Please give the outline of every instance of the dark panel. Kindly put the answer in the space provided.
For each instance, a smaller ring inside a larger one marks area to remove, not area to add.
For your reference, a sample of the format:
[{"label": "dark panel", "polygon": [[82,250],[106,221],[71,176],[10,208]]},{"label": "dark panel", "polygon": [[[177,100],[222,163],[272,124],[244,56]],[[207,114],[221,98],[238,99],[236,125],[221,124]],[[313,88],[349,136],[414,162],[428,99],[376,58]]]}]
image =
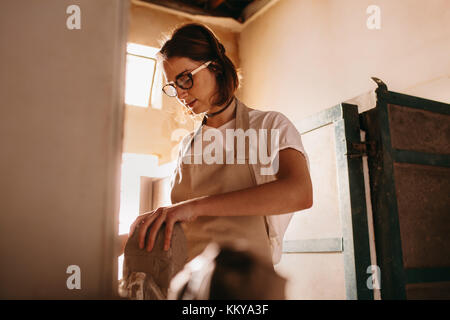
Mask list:
[{"label": "dark panel", "polygon": [[394,173],[396,189],[403,256],[404,268],[446,267],[450,265],[450,168],[446,168],[402,163],[394,163]]},{"label": "dark panel", "polygon": [[450,115],[450,104],[431,100],[426,99],[414,96],[407,95],[390,91],[376,90],[377,94],[377,101],[384,103],[397,105],[409,107],[422,110],[427,110],[431,112],[445,114]]},{"label": "dark panel", "polygon": [[[243,23],[243,17],[241,17],[243,10],[254,0],[142,0],[142,1],[154,4],[168,8],[195,15],[203,15],[219,17],[231,17]],[[256,11],[260,9],[263,5],[256,5]],[[252,15],[248,15],[249,18]]]},{"label": "dark panel", "polygon": [[437,284],[449,281],[450,277],[449,230],[450,222],[447,214],[449,210],[450,132],[450,105],[434,101],[388,91],[386,85],[378,80],[377,97],[377,107],[361,114],[362,129],[367,132],[366,139],[376,144],[376,154],[368,157],[377,259],[381,272],[381,291],[382,299],[411,299],[448,297],[448,286]]},{"label": "dark panel", "polygon": [[407,283],[411,284],[414,283],[442,282],[446,281],[450,281],[450,266],[445,268],[424,268],[406,269],[406,273]]},{"label": "dark panel", "polygon": [[407,284],[406,289],[407,299],[412,300],[424,300],[431,299],[435,300],[439,299],[443,299],[447,300],[450,299],[450,282],[436,282],[432,283],[425,283]]},{"label": "dark panel", "polygon": [[375,142],[376,150],[375,155],[368,158],[369,176],[370,186],[377,259],[377,263],[381,270],[381,296],[383,300],[394,299],[406,299],[405,284],[406,279],[404,272],[401,245],[400,229],[397,212],[397,200],[395,197],[395,193],[392,152],[388,123],[387,105],[382,102],[379,94],[376,108],[367,111],[361,114],[362,127],[366,132],[366,140]]},{"label": "dark panel", "polygon": [[450,115],[434,113],[426,110],[422,110],[395,105],[388,105],[392,148],[399,149],[438,154],[450,154]]}]

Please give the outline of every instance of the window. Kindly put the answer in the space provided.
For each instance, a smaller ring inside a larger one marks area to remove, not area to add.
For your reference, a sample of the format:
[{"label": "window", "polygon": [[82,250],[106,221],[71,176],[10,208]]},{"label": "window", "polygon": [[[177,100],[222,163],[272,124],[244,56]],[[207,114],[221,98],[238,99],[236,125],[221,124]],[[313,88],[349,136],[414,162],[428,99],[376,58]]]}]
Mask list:
[{"label": "window", "polygon": [[126,82],[125,87],[125,104],[142,107],[147,107],[150,105],[154,108],[161,109],[161,77],[159,73],[156,69],[156,54],[159,49],[134,43],[127,43],[127,50]]}]

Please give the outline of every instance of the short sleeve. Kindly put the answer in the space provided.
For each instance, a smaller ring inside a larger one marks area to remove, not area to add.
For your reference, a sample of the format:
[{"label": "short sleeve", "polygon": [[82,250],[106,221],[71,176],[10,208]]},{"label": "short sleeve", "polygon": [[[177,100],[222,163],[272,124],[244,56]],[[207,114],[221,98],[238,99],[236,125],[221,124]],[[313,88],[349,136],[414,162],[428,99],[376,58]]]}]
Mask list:
[{"label": "short sleeve", "polygon": [[279,137],[279,142],[278,146],[275,150],[275,152],[271,154],[272,161],[278,155],[279,151],[289,148],[293,148],[303,154],[307,162],[308,170],[310,170],[309,158],[304,148],[301,136],[294,124],[283,114],[279,112],[270,112],[269,117],[273,118],[269,120],[271,129],[278,129]]}]

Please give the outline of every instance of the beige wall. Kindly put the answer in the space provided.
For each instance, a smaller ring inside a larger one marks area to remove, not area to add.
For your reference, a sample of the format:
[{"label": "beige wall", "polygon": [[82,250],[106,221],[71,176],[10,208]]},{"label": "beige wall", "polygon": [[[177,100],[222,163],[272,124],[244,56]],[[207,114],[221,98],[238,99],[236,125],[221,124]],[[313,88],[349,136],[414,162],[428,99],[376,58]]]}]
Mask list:
[{"label": "beige wall", "polygon": [[[2,0],[0,12],[0,37],[2,41],[0,52],[0,143],[2,150],[0,163],[0,299],[97,299],[110,298],[116,290],[117,276],[114,245],[118,228],[118,209],[123,120],[123,83],[124,79],[127,2],[122,0],[80,0],[75,3],[81,7],[81,30],[68,30],[66,26],[66,8],[75,1],[65,0]],[[65,284],[70,275],[65,272],[70,265],[80,266],[80,289],[69,290]]]},{"label": "beige wall", "polygon": [[[159,164],[163,164],[172,160],[171,151],[177,144],[177,141],[171,141],[171,133],[178,128],[183,128],[189,131],[193,129],[194,123],[191,119],[183,114],[182,107],[176,100],[163,96],[163,105],[161,110],[149,108],[144,108],[132,106],[127,106],[126,112],[124,152],[147,154],[155,154],[159,156]],[[130,24],[128,41],[145,45],[159,48],[162,41],[176,26],[193,21],[187,18],[161,11],[147,6],[143,6],[132,4],[130,14]],[[219,38],[224,45],[228,55],[237,66],[239,66],[237,34],[222,27],[209,25]]]},{"label": "beige wall", "polygon": [[[294,123],[339,103],[373,90],[376,86],[370,77],[375,76],[383,80],[390,90],[450,103],[450,2],[446,0],[419,1],[415,0],[376,1],[356,0],[280,0],[268,10],[246,26],[240,34],[239,48],[241,65],[244,77],[242,94],[244,102],[257,109],[280,111],[289,117]],[[314,204],[312,208],[295,215],[287,231],[286,240],[341,237],[336,169],[334,157],[334,135],[330,128],[323,128],[303,136],[304,146],[310,158],[314,195]],[[276,267],[277,271],[288,278],[287,299],[345,299],[343,259],[340,253],[300,254],[284,254],[281,262]],[[381,30],[369,30],[366,26],[367,16],[366,9],[371,3],[381,7]],[[367,95],[359,101],[373,101],[373,95]],[[360,106],[360,112],[372,107],[372,103]]]},{"label": "beige wall", "polygon": [[[433,0],[425,2],[417,0],[376,1],[360,0],[281,0],[247,26],[241,33],[240,44],[241,67],[244,75],[243,98],[248,104],[264,109],[281,111],[295,121],[376,88],[370,77],[376,76],[387,82],[389,90],[414,94],[432,99],[450,102],[450,60],[448,56],[450,49],[450,2],[446,0]],[[366,8],[373,3],[381,7],[381,30],[369,30],[366,26],[367,17]]]}]

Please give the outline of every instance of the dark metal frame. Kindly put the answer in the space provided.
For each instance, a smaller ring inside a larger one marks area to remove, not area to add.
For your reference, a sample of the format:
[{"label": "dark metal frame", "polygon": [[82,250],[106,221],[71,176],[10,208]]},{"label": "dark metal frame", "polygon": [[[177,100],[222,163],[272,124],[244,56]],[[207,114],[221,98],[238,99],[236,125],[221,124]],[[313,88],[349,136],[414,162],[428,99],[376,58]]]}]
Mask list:
[{"label": "dark metal frame", "polygon": [[[430,111],[436,113],[450,115],[450,105],[425,99],[388,91],[386,86],[380,79],[372,78],[378,83],[377,96],[377,106],[359,115],[357,106],[343,103],[323,111],[300,122],[297,127],[302,135],[328,125],[334,125],[337,167],[337,180],[339,193],[340,213],[343,230],[342,246],[336,245],[340,238],[326,239],[312,239],[292,241],[286,241],[284,252],[342,252],[344,256],[346,299],[374,299],[373,291],[367,287],[367,268],[371,265],[368,226],[362,158],[364,154],[368,155],[371,203],[373,211],[374,226],[377,261],[381,271],[381,291],[382,299],[406,299],[406,284],[440,281],[450,281],[450,267],[430,268],[404,269],[399,220],[394,177],[394,162],[398,162],[445,167],[450,167],[450,155],[433,154],[406,150],[394,149],[391,144],[388,108],[389,104]],[[366,142],[360,142],[360,129],[366,132]]]},{"label": "dark metal frame", "polygon": [[[208,68],[212,61],[209,61],[205,63],[190,71],[186,71],[182,72],[175,77],[175,82],[172,81],[168,83],[163,86],[162,90],[167,96],[172,97],[176,97],[177,93],[175,85],[180,88],[186,90],[187,90],[191,89],[194,85],[194,81],[193,76],[198,72],[204,68]],[[190,85],[189,86],[185,86],[181,85],[178,81],[184,76],[188,77],[190,81]],[[175,95],[173,96],[169,95],[166,91],[167,90],[164,89],[168,87],[172,87],[175,91]]]},{"label": "dark metal frame", "polygon": [[243,0],[239,2],[235,1],[227,4],[225,1],[218,1],[223,3],[214,4],[214,1],[205,1],[205,4],[202,6],[192,3],[174,0],[140,0],[141,2],[155,5],[182,12],[193,15],[231,18],[240,23],[243,23],[248,20],[259,11],[271,2],[271,0],[245,1]]},{"label": "dark metal frame", "polygon": [[450,167],[450,155],[440,155],[393,148],[391,142],[388,113],[388,105],[391,104],[449,115],[450,111],[450,105],[434,101],[388,91],[386,85],[378,79],[372,78],[378,83],[376,108],[370,110],[361,114],[360,118],[362,127],[367,133],[366,139],[374,141],[377,149],[373,157],[368,158],[374,225],[377,258],[381,271],[381,291],[382,299],[406,299],[406,284],[414,283],[450,280],[450,268],[425,268],[404,270],[403,257],[394,176],[394,162],[399,162],[435,166]]}]

